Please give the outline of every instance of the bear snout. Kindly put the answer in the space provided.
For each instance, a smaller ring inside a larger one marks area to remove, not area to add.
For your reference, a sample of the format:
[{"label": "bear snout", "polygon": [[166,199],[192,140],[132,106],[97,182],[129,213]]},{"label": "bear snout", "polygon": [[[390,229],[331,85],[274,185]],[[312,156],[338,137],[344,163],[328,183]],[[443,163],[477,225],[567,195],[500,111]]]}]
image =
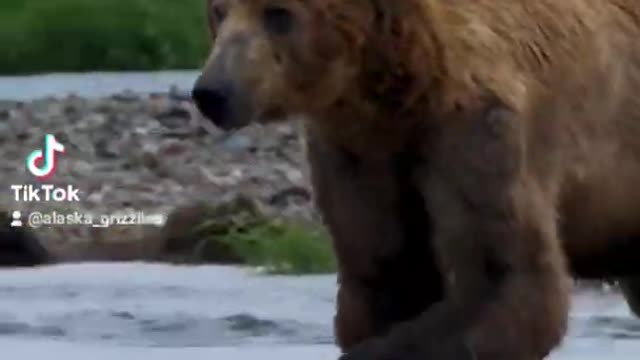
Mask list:
[{"label": "bear snout", "polygon": [[229,96],[228,91],[221,89],[217,89],[201,86],[196,86],[192,92],[192,97],[200,112],[218,126],[222,127],[229,114]]},{"label": "bear snout", "polygon": [[192,98],[200,112],[207,118],[213,122],[219,128],[226,131],[240,128],[247,125],[249,114],[245,114],[247,109],[247,106],[240,106],[237,97],[238,94],[229,86],[212,86],[196,84],[192,91]]}]

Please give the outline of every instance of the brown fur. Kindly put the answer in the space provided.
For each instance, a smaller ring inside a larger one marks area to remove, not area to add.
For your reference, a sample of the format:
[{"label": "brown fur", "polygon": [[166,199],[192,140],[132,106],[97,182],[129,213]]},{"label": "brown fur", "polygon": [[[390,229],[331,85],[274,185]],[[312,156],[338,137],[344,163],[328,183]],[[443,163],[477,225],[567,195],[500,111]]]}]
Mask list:
[{"label": "brown fur", "polygon": [[[337,341],[345,353],[342,360],[430,359],[531,360],[545,357],[560,343],[566,331],[569,303],[569,277],[624,278],[629,286],[640,273],[640,193],[634,191],[640,179],[640,6],[636,0],[480,0],[472,1],[454,0],[209,0],[209,12],[225,10],[226,18],[211,21],[214,49],[194,90],[194,98],[203,112],[222,128],[242,127],[252,120],[270,121],[283,115],[304,114],[313,184],[318,205],[333,236],[340,281],[336,327]],[[291,11],[295,31],[276,35],[264,29],[264,9],[276,6]],[[632,304],[640,299],[637,282],[625,291]]]}]

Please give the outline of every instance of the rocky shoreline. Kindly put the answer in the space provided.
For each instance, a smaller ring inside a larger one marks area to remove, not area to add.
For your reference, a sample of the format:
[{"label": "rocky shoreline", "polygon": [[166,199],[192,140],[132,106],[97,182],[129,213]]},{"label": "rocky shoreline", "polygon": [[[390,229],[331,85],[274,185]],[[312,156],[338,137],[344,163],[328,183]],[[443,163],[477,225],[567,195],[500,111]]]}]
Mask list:
[{"label": "rocky shoreline", "polygon": [[[8,214],[14,211],[68,214],[75,212],[100,216],[126,211],[169,215],[170,219],[164,226],[114,226],[99,228],[83,225],[58,225],[29,229],[59,261],[136,259],[155,257],[162,253],[171,239],[193,227],[203,216],[203,209],[225,208],[227,213],[218,216],[229,217],[250,207],[262,215],[317,221],[317,216],[313,209],[301,137],[295,121],[265,126],[253,126],[231,134],[221,132],[200,116],[188,97],[174,88],[165,93],[145,94],[124,92],[97,99],[73,96],[40,99],[28,102],[0,101],[0,153],[2,157],[0,209]],[[58,186],[72,185],[80,190],[80,202],[17,202],[10,185],[41,183],[26,170],[25,158],[32,151],[43,147],[45,134],[53,134],[65,147],[65,153],[58,156],[56,173],[45,182]]]}]

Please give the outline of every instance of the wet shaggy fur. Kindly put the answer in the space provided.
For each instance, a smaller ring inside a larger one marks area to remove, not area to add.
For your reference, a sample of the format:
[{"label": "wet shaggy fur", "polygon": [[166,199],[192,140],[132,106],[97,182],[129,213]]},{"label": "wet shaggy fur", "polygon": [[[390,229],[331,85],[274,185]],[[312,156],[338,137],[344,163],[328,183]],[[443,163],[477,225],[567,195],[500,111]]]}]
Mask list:
[{"label": "wet shaggy fur", "polygon": [[[217,18],[211,21],[214,48],[193,93],[202,112],[223,128],[241,127],[252,121],[274,121],[268,114],[303,114],[314,191],[319,209],[331,233],[339,266],[336,324],[337,341],[344,353],[342,360],[417,360],[421,359],[534,360],[545,358],[563,339],[567,327],[571,277],[623,279],[625,294],[637,310],[640,294],[640,191],[640,45],[640,3],[634,0],[393,0],[211,0],[207,11]],[[294,26],[296,31],[275,33],[270,25],[279,11],[283,25]]]}]

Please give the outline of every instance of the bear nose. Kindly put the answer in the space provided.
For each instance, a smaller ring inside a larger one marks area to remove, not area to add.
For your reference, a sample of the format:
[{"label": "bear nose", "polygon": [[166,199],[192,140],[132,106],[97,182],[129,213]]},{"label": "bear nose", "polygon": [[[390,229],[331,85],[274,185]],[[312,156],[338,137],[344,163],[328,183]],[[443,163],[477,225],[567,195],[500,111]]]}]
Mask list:
[{"label": "bear nose", "polygon": [[195,87],[192,92],[192,97],[196,105],[201,112],[217,126],[223,128],[226,121],[229,116],[230,110],[230,95],[229,91],[222,88],[218,89],[207,87]]}]

